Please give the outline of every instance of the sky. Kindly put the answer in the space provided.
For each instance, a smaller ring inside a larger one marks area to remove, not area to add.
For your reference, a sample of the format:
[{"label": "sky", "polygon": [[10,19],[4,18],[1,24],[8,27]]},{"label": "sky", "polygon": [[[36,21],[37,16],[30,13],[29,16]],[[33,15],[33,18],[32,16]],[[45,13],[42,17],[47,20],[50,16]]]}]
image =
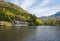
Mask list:
[{"label": "sky", "polygon": [[60,11],[60,0],[5,0],[7,1],[15,4],[21,7],[30,13],[36,15],[38,17],[45,16],[49,16],[54,14],[59,11]]}]

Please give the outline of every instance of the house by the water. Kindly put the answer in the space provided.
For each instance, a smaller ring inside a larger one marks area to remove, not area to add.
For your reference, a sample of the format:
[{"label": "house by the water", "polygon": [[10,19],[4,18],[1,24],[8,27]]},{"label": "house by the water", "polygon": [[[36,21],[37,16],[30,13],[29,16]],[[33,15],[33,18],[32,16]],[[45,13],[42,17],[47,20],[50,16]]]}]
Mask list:
[{"label": "house by the water", "polygon": [[15,22],[15,26],[28,26],[28,22],[23,22],[18,20],[16,21]]},{"label": "house by the water", "polygon": [[15,21],[15,25],[14,23],[9,24],[11,23],[8,24],[8,22],[2,21],[0,21],[0,26],[7,26],[5,25],[10,26],[28,26],[28,22],[24,22],[20,21],[16,20],[18,21]]}]

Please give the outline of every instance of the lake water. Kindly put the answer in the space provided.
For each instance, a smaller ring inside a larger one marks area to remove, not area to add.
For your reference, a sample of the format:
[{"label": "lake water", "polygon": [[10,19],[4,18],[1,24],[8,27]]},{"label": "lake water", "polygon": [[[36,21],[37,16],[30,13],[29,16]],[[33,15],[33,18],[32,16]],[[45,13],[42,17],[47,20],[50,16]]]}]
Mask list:
[{"label": "lake water", "polygon": [[60,41],[60,28],[56,26],[34,26],[22,27],[2,27],[1,25],[0,30],[0,41]]}]

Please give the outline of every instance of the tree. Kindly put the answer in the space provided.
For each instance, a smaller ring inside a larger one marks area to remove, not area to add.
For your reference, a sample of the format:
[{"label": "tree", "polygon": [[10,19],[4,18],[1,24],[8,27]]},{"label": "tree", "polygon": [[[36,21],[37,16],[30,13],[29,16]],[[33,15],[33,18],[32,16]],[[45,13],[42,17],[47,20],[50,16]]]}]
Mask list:
[{"label": "tree", "polygon": [[45,25],[56,25],[56,21],[54,17],[52,17],[46,20],[45,21]]}]

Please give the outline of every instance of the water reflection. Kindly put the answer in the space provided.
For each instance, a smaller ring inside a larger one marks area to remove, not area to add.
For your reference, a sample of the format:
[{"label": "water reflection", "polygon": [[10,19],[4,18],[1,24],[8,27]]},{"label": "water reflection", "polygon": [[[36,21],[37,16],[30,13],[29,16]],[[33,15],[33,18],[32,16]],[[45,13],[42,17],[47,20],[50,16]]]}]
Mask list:
[{"label": "water reflection", "polygon": [[60,40],[60,28],[55,26],[31,26],[25,27],[27,26],[23,27],[7,27],[1,26],[0,29],[0,41],[49,41],[47,40],[52,41],[58,41],[59,40],[60,41],[59,38]]},{"label": "water reflection", "polygon": [[58,41],[59,40],[60,41],[60,28],[55,26],[38,26],[36,34],[38,39],[38,40],[47,41]]},{"label": "water reflection", "polygon": [[[31,35],[33,31],[33,28],[35,29],[35,27],[4,27],[0,27],[0,41],[23,41],[23,39]],[[31,33],[31,34],[30,35],[30,33]]]}]

